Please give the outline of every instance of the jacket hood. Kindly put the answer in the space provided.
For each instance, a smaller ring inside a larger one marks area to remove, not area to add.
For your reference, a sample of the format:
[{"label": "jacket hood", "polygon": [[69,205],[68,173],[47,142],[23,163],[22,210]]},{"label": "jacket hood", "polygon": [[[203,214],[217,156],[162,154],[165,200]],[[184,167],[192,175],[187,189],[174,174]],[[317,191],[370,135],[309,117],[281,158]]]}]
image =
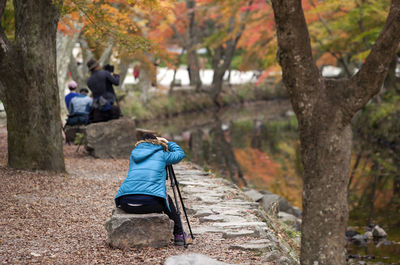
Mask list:
[{"label": "jacket hood", "polygon": [[133,159],[136,163],[144,161],[146,159],[155,153],[161,150],[165,150],[166,146],[165,144],[160,141],[156,140],[144,140],[136,143],[135,147],[131,154],[131,155]]}]

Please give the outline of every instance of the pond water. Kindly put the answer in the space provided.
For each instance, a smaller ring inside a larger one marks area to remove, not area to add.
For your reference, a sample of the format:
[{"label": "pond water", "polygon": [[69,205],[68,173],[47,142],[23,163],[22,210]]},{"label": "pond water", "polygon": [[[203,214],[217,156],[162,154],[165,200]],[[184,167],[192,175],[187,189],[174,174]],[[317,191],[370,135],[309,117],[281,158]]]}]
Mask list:
[{"label": "pond water", "polygon": [[[301,208],[302,180],[302,166],[300,160],[297,121],[288,100],[271,100],[273,101],[251,103],[227,108],[217,112],[213,110],[185,114],[166,119],[148,121],[139,123],[138,127],[157,131],[167,138],[176,142],[182,146],[187,155],[187,159],[200,165],[216,174],[229,179],[239,186],[247,185],[258,190],[269,190],[284,197],[293,205]],[[348,254],[360,257],[364,261],[372,261],[372,264],[400,264],[400,244],[385,245],[381,243],[359,247],[348,245]],[[388,234],[388,239],[395,242],[399,240],[399,227],[379,222],[380,226],[384,228]],[[351,215],[350,224],[360,224],[355,229],[362,233],[367,221],[356,215]]]}]

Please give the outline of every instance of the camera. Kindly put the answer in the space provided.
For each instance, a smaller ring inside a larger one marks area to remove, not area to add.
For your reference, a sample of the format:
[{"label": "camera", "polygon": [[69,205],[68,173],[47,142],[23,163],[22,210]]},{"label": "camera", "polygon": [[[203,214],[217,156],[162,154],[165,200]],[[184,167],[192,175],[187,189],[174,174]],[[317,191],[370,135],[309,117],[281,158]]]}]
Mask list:
[{"label": "camera", "polygon": [[104,70],[109,72],[112,73],[114,72],[114,65],[106,64],[103,68]]}]

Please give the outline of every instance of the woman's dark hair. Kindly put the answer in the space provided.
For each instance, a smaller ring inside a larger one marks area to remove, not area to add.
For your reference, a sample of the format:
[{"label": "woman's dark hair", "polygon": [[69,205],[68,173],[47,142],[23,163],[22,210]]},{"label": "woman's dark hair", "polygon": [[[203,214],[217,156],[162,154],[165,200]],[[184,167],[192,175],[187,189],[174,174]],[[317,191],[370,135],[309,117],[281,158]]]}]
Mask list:
[{"label": "woman's dark hair", "polygon": [[146,133],[144,135],[143,133],[142,140],[151,139],[157,139],[157,137],[152,134]]}]

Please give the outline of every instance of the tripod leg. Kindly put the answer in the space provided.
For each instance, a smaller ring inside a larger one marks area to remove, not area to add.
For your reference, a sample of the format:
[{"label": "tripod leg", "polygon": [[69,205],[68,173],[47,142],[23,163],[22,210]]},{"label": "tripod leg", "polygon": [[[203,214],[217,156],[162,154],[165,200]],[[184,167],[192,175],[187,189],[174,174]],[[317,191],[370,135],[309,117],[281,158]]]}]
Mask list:
[{"label": "tripod leg", "polygon": [[172,166],[169,166],[170,174],[170,178],[173,178],[174,180],[175,185],[178,192],[179,197],[181,202],[182,208],[184,212],[188,226],[192,239],[194,239],[194,236],[192,232],[190,224],[187,213],[186,212],[186,208],[185,208],[181,193],[179,188],[179,184],[177,180]]},{"label": "tripod leg", "polygon": [[181,218],[181,212],[180,212],[177,198],[175,189],[176,187],[176,183],[174,178],[172,177],[170,169],[170,166],[167,166],[167,175],[169,174],[170,181],[171,183],[171,187],[173,191],[175,204],[177,212],[177,214],[179,218],[180,222],[182,226],[184,246],[186,248],[189,246],[187,245],[184,231]]}]

